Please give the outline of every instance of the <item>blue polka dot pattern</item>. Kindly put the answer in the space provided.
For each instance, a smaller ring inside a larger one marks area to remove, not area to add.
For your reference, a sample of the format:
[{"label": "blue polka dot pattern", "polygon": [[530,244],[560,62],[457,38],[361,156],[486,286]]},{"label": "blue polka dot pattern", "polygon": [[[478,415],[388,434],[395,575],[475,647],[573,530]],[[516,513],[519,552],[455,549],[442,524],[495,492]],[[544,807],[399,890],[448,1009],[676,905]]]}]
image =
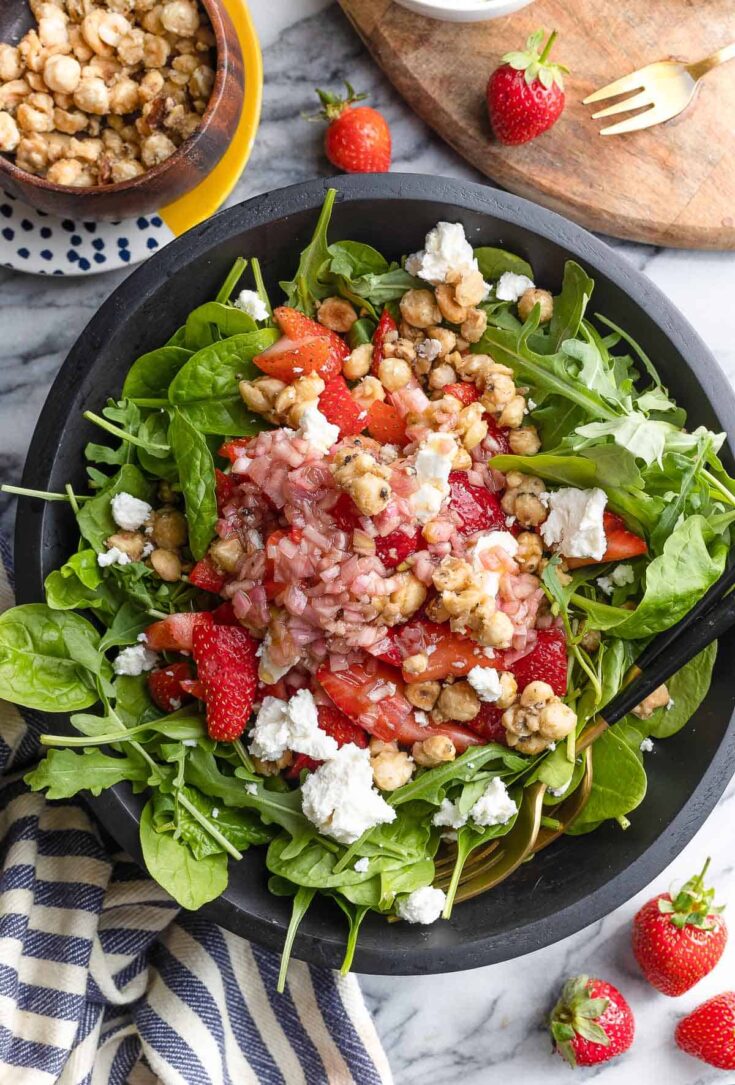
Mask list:
[{"label": "blue polka dot pattern", "polygon": [[40,213],[0,190],[0,265],[36,274],[62,276],[92,274],[139,263],[173,239],[172,233],[158,214],[140,216],[120,222],[77,222]]}]

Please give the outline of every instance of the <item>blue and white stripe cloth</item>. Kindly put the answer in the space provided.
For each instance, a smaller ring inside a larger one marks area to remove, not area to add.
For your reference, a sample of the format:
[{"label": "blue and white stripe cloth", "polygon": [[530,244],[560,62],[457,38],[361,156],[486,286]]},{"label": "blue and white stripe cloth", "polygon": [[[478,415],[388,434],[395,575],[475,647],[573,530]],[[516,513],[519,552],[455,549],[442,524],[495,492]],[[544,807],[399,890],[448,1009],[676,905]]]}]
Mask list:
[{"label": "blue and white stripe cloth", "polygon": [[[39,719],[0,701],[0,1082],[4,1085],[354,1085],[391,1085],[391,1072],[355,979],[292,960],[284,995],[275,993],[279,962],[275,955],[194,914],[181,912],[163,890],[104,836],[81,802],[51,802],[26,788],[21,777],[38,755]],[[13,604],[10,582],[0,566],[0,612]],[[5,546],[0,548],[6,570],[9,566]]]}]

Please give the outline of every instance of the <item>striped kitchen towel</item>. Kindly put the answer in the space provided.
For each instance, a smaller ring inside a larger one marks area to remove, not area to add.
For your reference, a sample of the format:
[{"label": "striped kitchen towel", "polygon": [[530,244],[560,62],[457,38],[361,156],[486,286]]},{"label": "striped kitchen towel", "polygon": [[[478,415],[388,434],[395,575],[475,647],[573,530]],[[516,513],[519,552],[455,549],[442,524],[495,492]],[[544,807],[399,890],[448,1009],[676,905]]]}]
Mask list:
[{"label": "striped kitchen towel", "polygon": [[[278,957],[194,914],[181,912],[163,890],[123,854],[117,853],[81,803],[49,801],[26,788],[21,777],[38,755],[39,719],[0,701],[0,845],[0,1084],[5,1085],[180,1085],[391,1085],[391,1072],[355,978],[292,960],[285,994],[276,994]],[[11,584],[0,566],[0,611],[12,605]],[[5,571],[10,569],[6,547],[0,546]]]}]

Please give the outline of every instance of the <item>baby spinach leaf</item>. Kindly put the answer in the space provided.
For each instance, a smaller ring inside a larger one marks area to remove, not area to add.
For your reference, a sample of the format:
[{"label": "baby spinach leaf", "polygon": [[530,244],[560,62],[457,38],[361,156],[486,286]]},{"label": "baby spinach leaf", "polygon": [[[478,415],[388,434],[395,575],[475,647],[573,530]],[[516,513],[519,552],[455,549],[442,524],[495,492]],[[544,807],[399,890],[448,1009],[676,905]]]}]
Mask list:
[{"label": "baby spinach leaf", "polygon": [[159,409],[152,412],[142,423],[139,429],[139,436],[147,442],[147,447],[138,447],[136,451],[139,464],[144,471],[156,478],[164,479],[170,482],[177,482],[177,469],[175,460],[168,444],[169,438],[168,433],[170,421],[169,412],[163,409]]},{"label": "baby spinach leaf", "polygon": [[228,878],[227,855],[223,852],[196,860],[187,844],[174,838],[171,832],[155,830],[153,803],[150,799],[142,813],[140,823],[140,838],[143,855],[149,873],[183,908],[195,910],[221,894],[227,886]]},{"label": "baby spinach leaf", "polygon": [[675,674],[667,683],[672,703],[670,708],[663,708],[656,710],[648,721],[635,721],[644,724],[647,735],[657,739],[667,738],[679,732],[692,717],[705,698],[711,684],[712,674],[717,654],[717,644],[713,643]]},{"label": "baby spinach leaf", "polygon": [[151,623],[151,616],[133,603],[126,601],[117,610],[99,645],[99,650],[104,652],[113,647],[131,645],[137,643],[139,636]]},{"label": "baby spinach leaf", "polygon": [[65,799],[77,795],[80,791],[87,790],[93,795],[98,795],[104,790],[126,780],[142,784],[146,782],[149,772],[148,766],[135,754],[118,755],[114,756],[106,754],[101,749],[89,748],[80,753],[70,749],[52,749],[24,779],[32,791],[45,790],[49,799]]},{"label": "baby spinach leaf", "polygon": [[109,665],[98,649],[99,635],[92,625],[82,617],[70,611],[56,611],[43,604],[27,604],[10,609],[0,616],[0,697],[17,704],[48,712],[66,712],[87,708],[99,699],[95,679],[99,675],[108,678],[110,671]]},{"label": "baby spinach leaf", "polygon": [[330,255],[329,268],[332,274],[351,280],[370,274],[381,275],[391,268],[384,256],[371,246],[365,243],[350,241],[340,241],[332,244],[329,248]]},{"label": "baby spinach leaf", "polygon": [[565,265],[561,295],[555,298],[552,318],[549,329],[549,340],[552,353],[558,350],[565,341],[574,339],[578,334],[583,317],[594,288],[594,282],[575,261],[567,261]]},{"label": "baby spinach leaf", "polygon": [[230,302],[231,297],[243,274],[247,267],[247,259],[238,256],[218,292],[215,301],[225,305]]},{"label": "baby spinach leaf", "polygon": [[169,396],[171,403],[179,408],[200,432],[218,435],[250,435],[263,429],[265,424],[262,418],[251,413],[245,407],[238,390],[239,380],[255,378],[260,373],[252,362],[253,356],[261,353],[277,340],[279,334],[273,329],[265,328],[255,332],[241,334],[213,344],[197,352],[180,371],[170,385]]},{"label": "baby spinach leaf", "polygon": [[257,331],[257,325],[253,318],[241,309],[234,306],[214,301],[201,305],[188,316],[185,327],[185,346],[192,351],[198,351],[214,342],[219,338],[225,339],[235,335]]},{"label": "baby spinach leaf", "polygon": [[118,530],[111,512],[112,498],[123,491],[142,500],[149,500],[151,496],[151,486],[136,466],[126,463],[98,495],[83,504],[77,515],[77,521],[82,535],[98,553],[103,551],[106,539]]},{"label": "baby spinach leaf", "polygon": [[92,549],[83,549],[72,556],[61,568],[50,573],[45,582],[45,594],[47,605],[55,610],[94,609],[105,621],[111,621],[117,612],[120,600],[114,586],[108,581],[103,580],[97,561],[97,555]]},{"label": "baby spinach leaf", "polygon": [[134,362],[125,379],[122,394],[125,399],[158,399],[167,397],[168,387],[175,376],[192,355],[191,350],[178,346],[167,345],[143,355]]},{"label": "baby spinach leaf", "polygon": [[593,783],[589,798],[581,813],[575,820],[568,831],[574,834],[585,832],[602,821],[623,817],[637,807],[645,797],[647,785],[646,775],[640,760],[621,736],[617,734],[614,727],[602,734],[593,747]]},{"label": "baby spinach leaf", "polygon": [[500,278],[502,274],[509,272],[519,275],[524,275],[533,281],[533,270],[530,264],[520,257],[503,249],[490,247],[479,247],[474,250],[474,255],[478,263],[478,267],[485,280],[492,283]]},{"label": "baby spinach leaf", "polygon": [[349,332],[347,337],[349,345],[352,350],[361,345],[371,342],[376,328],[376,322],[368,317],[363,317],[354,322]]},{"label": "baby spinach leaf", "polygon": [[204,437],[189,420],[178,410],[174,410],[169,431],[170,444],[175,458],[185,503],[190,547],[194,558],[198,560],[204,556],[212,539],[217,519],[217,511],[214,462]]}]

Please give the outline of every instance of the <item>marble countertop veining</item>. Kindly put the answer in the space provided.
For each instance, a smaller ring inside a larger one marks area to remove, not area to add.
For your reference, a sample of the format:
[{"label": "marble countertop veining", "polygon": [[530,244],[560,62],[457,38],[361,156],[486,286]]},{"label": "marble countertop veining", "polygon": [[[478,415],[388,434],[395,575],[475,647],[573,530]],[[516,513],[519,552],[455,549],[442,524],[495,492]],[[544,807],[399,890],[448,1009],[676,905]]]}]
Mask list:
[{"label": "marble countertop veining", "polygon": [[[676,1001],[659,996],[641,980],[629,947],[629,921],[634,912],[652,889],[574,937],[515,961],[452,975],[396,978],[363,977],[363,986],[399,1085],[447,1085],[461,1077],[464,1085],[479,1085],[512,1077],[522,1085],[564,1085],[571,1073],[559,1059],[551,1059],[542,1023],[562,979],[579,971],[601,974],[620,986],[635,1008],[639,1037],[627,1057],[589,1074],[609,1085],[633,1085],[656,1077],[667,1085],[733,1085],[731,1079],[677,1052],[671,1040],[677,1017],[714,993],[735,986],[735,945],[730,946],[717,970],[691,993]],[[335,4],[325,0],[250,0],[263,45],[266,77],[262,122],[250,164],[233,197],[234,201],[331,171],[313,127],[298,120],[300,112],[315,108],[315,86],[337,87],[346,77],[389,117],[394,137],[394,170],[481,179],[412,115],[378,71]],[[0,476],[7,481],[18,479],[37,416],[61,360],[98,306],[127,274],[127,270],[85,279],[40,279],[0,269]],[[731,331],[731,297],[735,283],[735,256],[728,254],[682,252],[616,241],[612,242],[672,299],[708,343],[728,377],[735,383],[735,344]],[[689,875],[711,854],[713,877],[735,908],[735,870],[729,826],[735,811],[735,788],[732,784],[722,802],[688,847],[655,884],[657,890]],[[11,528],[13,507],[5,501],[0,511],[0,527]]]}]

